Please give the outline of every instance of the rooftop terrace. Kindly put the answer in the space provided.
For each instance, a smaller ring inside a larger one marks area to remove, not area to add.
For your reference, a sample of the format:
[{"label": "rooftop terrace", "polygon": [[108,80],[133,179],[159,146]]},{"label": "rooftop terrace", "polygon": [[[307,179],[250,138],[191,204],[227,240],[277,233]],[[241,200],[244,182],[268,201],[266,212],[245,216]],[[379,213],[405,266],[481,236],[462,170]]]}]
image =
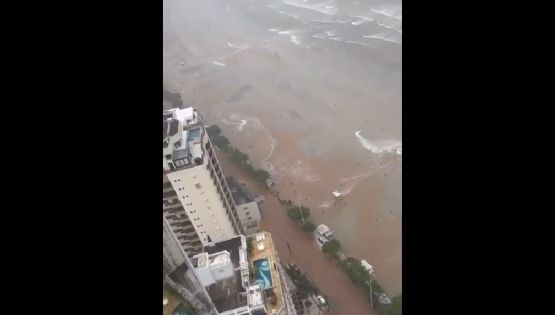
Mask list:
[{"label": "rooftop terrace", "polygon": [[270,233],[266,232],[261,232],[252,236],[248,241],[252,242],[252,252],[249,256],[249,266],[254,267],[253,262],[265,259],[268,261],[270,270],[271,280],[271,288],[264,288],[265,302],[266,308],[272,313],[277,314],[281,312],[285,306],[284,301],[281,279],[277,267],[278,261],[272,238]]},{"label": "rooftop terrace", "polygon": [[243,282],[240,267],[240,249],[243,245],[242,244],[241,235],[228,240],[216,243],[214,246],[205,248],[205,252],[209,254],[213,254],[224,251],[230,252],[229,258],[234,268],[233,277],[218,281],[214,284],[206,288],[206,289],[218,312],[223,312],[234,309],[247,306],[247,301],[246,290],[243,286]]},{"label": "rooftop terrace", "polygon": [[177,108],[164,111],[163,118],[163,149],[164,171],[175,170],[181,168],[189,167],[199,164],[195,161],[202,161],[203,154],[202,141],[202,136],[203,132],[201,124],[201,115],[194,109],[191,107],[183,109]]},{"label": "rooftop terrace", "polygon": [[212,285],[206,288],[207,291],[218,312],[223,312],[241,307],[247,305],[247,301],[245,291],[242,286],[241,279],[241,275],[239,270],[234,272],[234,276],[224,280],[219,281]]}]

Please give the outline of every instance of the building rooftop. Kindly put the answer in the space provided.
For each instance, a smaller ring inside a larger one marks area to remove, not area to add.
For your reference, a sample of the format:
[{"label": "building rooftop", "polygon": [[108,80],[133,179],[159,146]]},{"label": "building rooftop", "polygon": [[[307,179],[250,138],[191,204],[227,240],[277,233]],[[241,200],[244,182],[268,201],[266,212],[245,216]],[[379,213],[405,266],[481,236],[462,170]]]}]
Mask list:
[{"label": "building rooftop", "polygon": [[175,108],[164,111],[163,116],[163,153],[164,171],[176,170],[180,168],[189,167],[199,164],[202,160],[203,156],[202,139],[203,130],[201,124],[201,115],[194,109],[191,107],[185,109]]},{"label": "building rooftop", "polygon": [[236,205],[239,205],[254,201],[254,199],[246,189],[246,188],[241,185],[235,178],[231,177],[226,177],[226,181]]},{"label": "building rooftop", "polygon": [[[241,259],[240,248],[243,247],[243,240],[244,236],[237,236],[233,238],[225,241],[215,243],[214,246],[205,248],[205,252],[211,255],[216,259],[220,255],[213,255],[225,251],[229,252],[229,258],[233,266],[234,270],[233,276],[229,278],[217,281],[216,283],[206,288],[207,291],[214,304],[219,312],[223,312],[245,306],[247,305],[247,301],[246,290],[243,283],[243,276],[241,273],[240,266]],[[244,259],[246,263],[246,257]]]},{"label": "building rooftop", "polygon": [[247,305],[247,302],[245,290],[242,285],[241,275],[239,270],[234,272],[233,277],[218,281],[214,284],[206,288],[207,291],[218,312],[223,312]]},{"label": "building rooftop", "polygon": [[230,259],[234,267],[237,268],[239,265],[239,249],[242,245],[241,237],[238,236],[231,239],[216,243],[214,246],[205,248],[205,253],[212,254],[223,251],[228,251],[230,254]]},{"label": "building rooftop", "polygon": [[269,264],[271,280],[271,287],[264,289],[265,304],[270,313],[280,313],[285,306],[285,301],[282,292],[283,293],[280,275],[277,267],[278,261],[272,238],[270,233],[266,232],[261,232],[252,236],[248,241],[252,242],[252,252],[249,256],[249,264],[252,268],[255,261],[267,259]]}]

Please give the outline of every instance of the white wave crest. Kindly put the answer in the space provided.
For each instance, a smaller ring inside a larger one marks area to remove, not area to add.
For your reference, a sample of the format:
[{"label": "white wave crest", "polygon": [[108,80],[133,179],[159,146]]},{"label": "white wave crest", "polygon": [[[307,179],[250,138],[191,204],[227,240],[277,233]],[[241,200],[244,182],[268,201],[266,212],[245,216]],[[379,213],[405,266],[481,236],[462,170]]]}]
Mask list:
[{"label": "white wave crest", "polygon": [[372,12],[383,16],[397,20],[402,21],[402,10],[400,7],[392,6],[383,6],[382,8],[378,9],[371,9]]},{"label": "white wave crest", "polygon": [[263,168],[267,171],[273,176],[277,175],[274,165],[270,161],[270,159],[273,155],[275,149],[277,145],[277,141],[272,135],[269,129],[265,127],[257,117],[243,115],[238,113],[232,113],[229,117],[229,119],[223,118],[220,120],[224,123],[230,125],[237,125],[237,129],[240,131],[243,131],[243,127],[248,123],[249,127],[264,132],[268,138],[270,146],[268,155],[261,160]]},{"label": "white wave crest", "polygon": [[283,11],[279,11],[279,13],[286,16],[291,17],[295,19],[298,19],[299,17],[299,16]]},{"label": "white wave crest", "polygon": [[213,60],[212,63],[213,64],[217,66],[224,67],[226,66],[226,64],[215,60]]},{"label": "white wave crest", "polygon": [[338,10],[334,6],[330,6],[329,3],[322,3],[310,4],[303,2],[296,1],[290,0],[283,0],[283,3],[287,5],[305,9],[319,12],[328,15],[336,15]]},{"label": "white wave crest", "polygon": [[382,36],[376,35],[366,35],[362,37],[367,38],[380,40],[397,44],[402,45],[402,42],[394,39],[388,38]]},{"label": "white wave crest", "polygon": [[358,20],[351,22],[351,24],[357,26],[355,25],[360,25],[364,23],[370,22],[374,22],[375,21],[373,18],[365,16],[355,15],[351,15],[348,17],[357,18]]},{"label": "white wave crest", "polygon": [[394,153],[398,155],[402,155],[402,143],[398,141],[390,140],[379,140],[371,142],[371,141],[363,137],[360,130],[359,130],[354,133],[359,142],[365,149],[370,151],[375,154],[388,153]]},{"label": "white wave crest", "polygon": [[357,45],[368,47],[372,47],[371,46],[365,43],[356,41],[348,40],[350,41],[346,41],[346,43]]}]

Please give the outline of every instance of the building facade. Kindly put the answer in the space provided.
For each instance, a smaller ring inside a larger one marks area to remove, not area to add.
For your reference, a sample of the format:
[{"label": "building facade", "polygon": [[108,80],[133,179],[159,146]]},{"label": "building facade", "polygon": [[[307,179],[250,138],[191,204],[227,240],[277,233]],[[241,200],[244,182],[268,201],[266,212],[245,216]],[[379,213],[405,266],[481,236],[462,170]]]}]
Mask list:
[{"label": "building facade", "polygon": [[201,117],[197,110],[191,107],[183,109],[176,108],[164,111],[163,124],[163,216],[165,239],[164,249],[169,252],[164,254],[168,267],[181,264],[183,259],[176,249],[176,244],[190,257],[202,252],[204,247],[209,247],[215,243],[244,233],[235,205],[207,133],[202,123]]},{"label": "building facade", "polygon": [[261,215],[259,207],[259,204],[245,186],[240,183],[233,177],[226,177],[226,181],[230,190],[236,207],[239,220],[245,232],[245,235],[250,235],[259,232],[259,223],[261,219]]}]

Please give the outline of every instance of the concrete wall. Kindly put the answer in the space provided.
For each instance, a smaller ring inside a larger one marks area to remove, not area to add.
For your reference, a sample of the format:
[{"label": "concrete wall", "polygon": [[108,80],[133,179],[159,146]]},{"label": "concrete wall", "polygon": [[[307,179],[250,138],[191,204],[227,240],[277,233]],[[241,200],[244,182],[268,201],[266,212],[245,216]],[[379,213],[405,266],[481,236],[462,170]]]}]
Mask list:
[{"label": "concrete wall", "polygon": [[246,228],[249,226],[258,225],[261,219],[261,216],[258,205],[255,201],[254,201],[240,205],[236,205],[237,212],[240,220],[244,227]]}]

